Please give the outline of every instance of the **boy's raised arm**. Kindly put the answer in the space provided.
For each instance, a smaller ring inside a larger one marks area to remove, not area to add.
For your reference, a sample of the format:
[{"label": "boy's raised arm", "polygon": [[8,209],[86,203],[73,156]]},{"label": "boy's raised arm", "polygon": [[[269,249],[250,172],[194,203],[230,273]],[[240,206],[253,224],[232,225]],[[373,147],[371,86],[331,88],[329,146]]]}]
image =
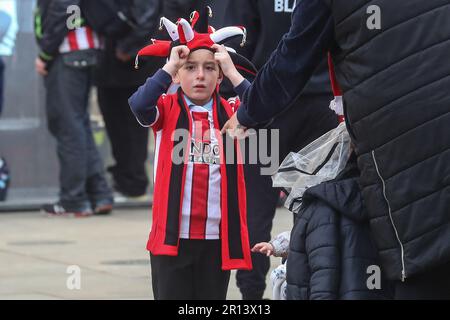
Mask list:
[{"label": "boy's raised arm", "polygon": [[158,70],[153,76],[147,79],[146,83],[139,88],[129,99],[129,104],[132,111],[141,125],[146,126],[152,126],[158,119],[158,114],[157,103],[159,98],[166,93],[172,82],[172,78],[183,65],[186,61],[189,54],[189,49],[185,46],[178,46],[172,49],[171,55],[169,60],[162,69]]},{"label": "boy's raised arm", "polygon": [[242,97],[247,88],[252,84],[247,80],[239,73],[234,64],[224,45],[215,44],[211,47],[215,50],[215,58],[218,62],[220,66],[225,77],[227,77],[233,85],[235,91],[238,95],[241,100]]},{"label": "boy's raised arm", "polygon": [[148,78],[144,85],[141,86],[129,99],[129,104],[133,113],[141,125],[146,126],[150,126],[157,120],[158,112],[156,105],[160,96],[166,93],[172,82],[172,78],[165,70],[159,69],[152,77]]}]

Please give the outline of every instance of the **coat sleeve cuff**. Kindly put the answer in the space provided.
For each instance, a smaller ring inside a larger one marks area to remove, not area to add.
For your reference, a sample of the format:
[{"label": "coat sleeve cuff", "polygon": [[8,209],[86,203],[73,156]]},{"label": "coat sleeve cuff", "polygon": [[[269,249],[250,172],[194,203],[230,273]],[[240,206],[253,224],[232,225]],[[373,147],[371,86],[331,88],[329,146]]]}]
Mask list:
[{"label": "coat sleeve cuff", "polygon": [[245,105],[241,103],[237,111],[237,118],[240,124],[248,128],[252,128],[257,126],[257,122],[256,122],[249,116]]},{"label": "coat sleeve cuff", "polygon": [[239,85],[234,88],[235,93],[239,96],[239,97],[242,102],[243,96],[245,92],[251,85],[251,83],[246,79],[244,79]]},{"label": "coat sleeve cuff", "polygon": [[50,55],[42,51],[39,54],[39,56],[43,61],[48,62],[52,60],[53,60],[53,56]]}]

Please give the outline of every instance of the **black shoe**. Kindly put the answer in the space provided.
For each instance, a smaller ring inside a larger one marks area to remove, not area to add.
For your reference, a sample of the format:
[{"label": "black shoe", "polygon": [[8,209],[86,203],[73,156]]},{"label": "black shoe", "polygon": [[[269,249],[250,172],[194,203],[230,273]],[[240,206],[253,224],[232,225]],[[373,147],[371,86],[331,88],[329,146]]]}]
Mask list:
[{"label": "black shoe", "polygon": [[113,204],[111,203],[104,203],[106,204],[102,204],[95,206],[94,213],[94,215],[106,215],[110,214],[113,208]]},{"label": "black shoe", "polygon": [[56,203],[54,204],[46,204],[42,206],[41,210],[46,213],[50,216],[73,217],[78,218],[88,217],[93,215],[93,212],[90,210],[66,210],[60,203]]},{"label": "black shoe", "polygon": [[130,192],[130,191],[125,189],[121,187],[116,184],[113,185],[113,190],[119,193],[128,198],[138,198],[147,196],[147,194],[146,190],[141,191],[137,192],[134,189],[134,192]]}]

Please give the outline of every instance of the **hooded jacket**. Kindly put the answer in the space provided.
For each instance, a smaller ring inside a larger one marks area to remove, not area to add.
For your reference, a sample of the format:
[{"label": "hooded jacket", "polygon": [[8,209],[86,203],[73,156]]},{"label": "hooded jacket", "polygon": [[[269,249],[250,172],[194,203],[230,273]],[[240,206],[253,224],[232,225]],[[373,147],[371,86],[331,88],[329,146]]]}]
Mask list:
[{"label": "hooded jacket", "polygon": [[294,228],[291,233],[290,245],[287,263],[287,298],[294,300],[339,299],[347,300],[352,299],[381,299],[386,298],[386,284],[380,280],[381,289],[368,289],[368,280],[371,275],[368,268],[372,266],[379,266],[377,251],[370,237],[369,226],[357,180],[359,173],[353,158],[346,168],[335,180],[322,183],[307,190],[303,195],[303,202],[299,211],[296,215]]}]

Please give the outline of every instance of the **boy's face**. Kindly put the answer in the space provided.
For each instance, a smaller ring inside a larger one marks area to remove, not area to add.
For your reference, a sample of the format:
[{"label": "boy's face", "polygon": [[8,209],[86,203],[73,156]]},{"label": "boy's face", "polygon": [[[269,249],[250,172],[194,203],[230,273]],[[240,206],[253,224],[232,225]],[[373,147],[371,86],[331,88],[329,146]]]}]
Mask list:
[{"label": "boy's face", "polygon": [[181,67],[173,80],[176,84],[180,84],[183,91],[192,102],[198,105],[204,105],[210,100],[215,90],[217,85],[221,83],[223,76],[218,64],[214,57],[214,53],[206,49],[199,49],[190,53],[187,62]]}]

